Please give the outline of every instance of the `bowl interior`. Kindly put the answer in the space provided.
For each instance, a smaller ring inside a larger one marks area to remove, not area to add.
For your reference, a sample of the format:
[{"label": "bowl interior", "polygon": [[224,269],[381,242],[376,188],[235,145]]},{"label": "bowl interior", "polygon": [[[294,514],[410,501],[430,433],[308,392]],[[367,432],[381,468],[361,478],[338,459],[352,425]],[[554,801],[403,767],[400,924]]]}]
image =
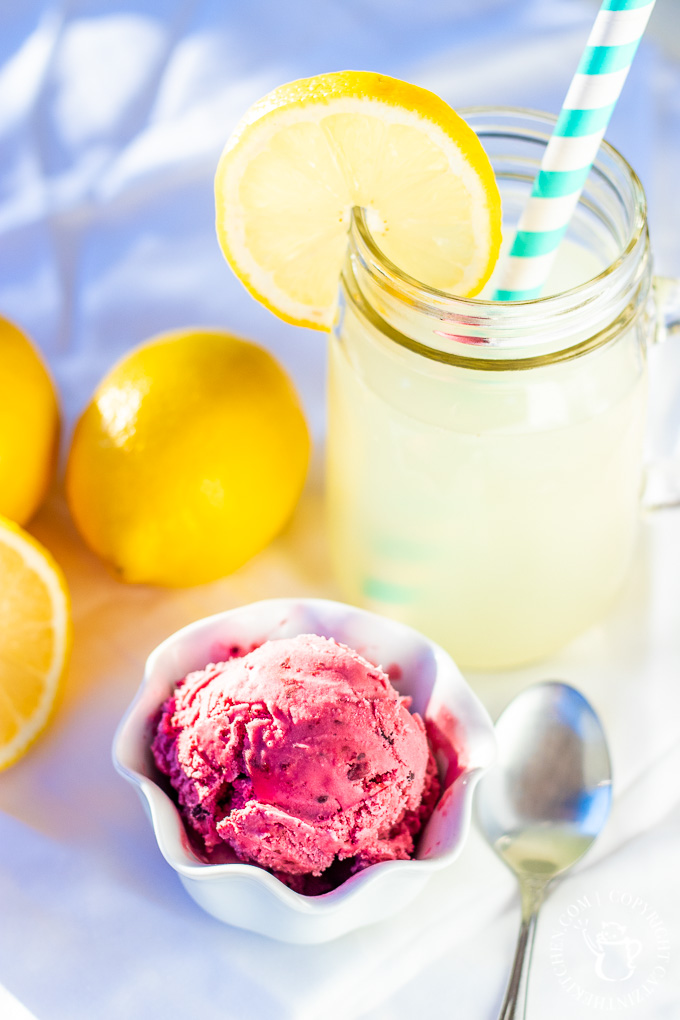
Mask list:
[{"label": "bowl interior", "polygon": [[[386,671],[398,692],[412,698],[411,711],[417,711],[426,721],[443,782],[443,794],[418,843],[417,859],[444,864],[456,854],[469,820],[472,782],[494,759],[495,745],[491,720],[447,653],[411,628],[360,609],[324,600],[276,599],[249,605],[198,621],[168,638],[149,656],[142,685],[122,721],[114,742],[114,761],[119,771],[137,786],[147,802],[161,850],[172,865],[186,874],[202,869],[234,868],[233,864],[208,864],[194,852],[178,811],[168,794],[166,782],[157,770],[150,749],[154,725],[161,704],[185,674],[262,644],[265,640],[307,633],[330,637],[353,648]],[[376,865],[343,884],[352,887],[363,884],[365,873],[413,862],[388,862]],[[286,888],[262,869],[242,864],[245,869]]]}]

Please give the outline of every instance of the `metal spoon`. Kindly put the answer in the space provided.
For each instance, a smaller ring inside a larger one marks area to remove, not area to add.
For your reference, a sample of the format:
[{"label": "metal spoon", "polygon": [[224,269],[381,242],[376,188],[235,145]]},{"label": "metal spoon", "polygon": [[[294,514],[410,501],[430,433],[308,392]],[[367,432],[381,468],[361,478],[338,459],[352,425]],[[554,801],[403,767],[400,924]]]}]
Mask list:
[{"label": "metal spoon", "polygon": [[518,877],[521,896],[521,925],[514,961],[499,1019],[525,1018],[529,967],[537,919],[549,883],[573,865],[591,845],[607,819],[611,802],[611,768],[607,744],[600,720],[585,698],[577,690],[561,682],[542,682],[524,691],[510,703],[497,721],[498,762],[479,784],[476,800],[476,812],[481,829],[496,853]]}]

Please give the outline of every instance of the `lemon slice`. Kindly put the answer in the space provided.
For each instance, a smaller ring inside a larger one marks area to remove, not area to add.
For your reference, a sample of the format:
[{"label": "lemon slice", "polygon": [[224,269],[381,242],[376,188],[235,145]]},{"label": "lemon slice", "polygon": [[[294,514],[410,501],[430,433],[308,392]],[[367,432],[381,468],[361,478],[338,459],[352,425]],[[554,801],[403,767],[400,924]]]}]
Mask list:
[{"label": "lemon slice", "polygon": [[226,260],[252,294],[278,316],[295,324],[328,329],[332,322],[352,206],[364,206],[373,236],[385,255],[406,273],[429,286],[463,296],[478,294],[493,270],[500,244],[500,198],[490,162],[474,132],[443,100],[425,89],[375,73],[347,71],[327,74],[281,86],[252,106],[224,148],[215,179],[217,233]]},{"label": "lemon slice", "polygon": [[4,518],[0,518],[0,769],[7,767],[22,755],[47,724],[58,694],[67,663],[71,641],[70,602],[65,580],[60,569],[46,550],[20,527]]}]

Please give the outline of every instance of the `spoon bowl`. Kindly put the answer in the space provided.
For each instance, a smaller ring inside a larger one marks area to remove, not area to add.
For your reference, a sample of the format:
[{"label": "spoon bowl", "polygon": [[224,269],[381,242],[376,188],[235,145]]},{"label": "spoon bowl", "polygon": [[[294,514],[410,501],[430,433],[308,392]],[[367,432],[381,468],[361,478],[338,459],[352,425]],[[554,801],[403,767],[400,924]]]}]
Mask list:
[{"label": "spoon bowl", "polygon": [[586,852],[605,824],[611,805],[611,767],[605,734],[598,716],[583,695],[569,685],[554,680],[534,685],[515,698],[501,715],[495,727],[498,750],[497,763],[482,780],[477,792],[476,813],[479,826],[494,850],[519,879],[523,916],[516,956],[499,1020],[524,1016],[531,949],[538,912],[550,882],[569,868]]}]

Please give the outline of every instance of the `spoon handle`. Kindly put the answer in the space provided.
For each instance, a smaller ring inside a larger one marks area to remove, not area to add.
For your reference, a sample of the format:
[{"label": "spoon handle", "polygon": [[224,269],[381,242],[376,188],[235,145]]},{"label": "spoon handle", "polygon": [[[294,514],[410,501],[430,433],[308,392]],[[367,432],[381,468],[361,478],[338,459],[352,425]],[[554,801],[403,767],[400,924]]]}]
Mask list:
[{"label": "spoon handle", "polygon": [[522,901],[522,919],[512,969],[498,1020],[525,1020],[529,970],[539,909],[543,901],[545,887],[537,886],[532,883],[521,883]]}]

